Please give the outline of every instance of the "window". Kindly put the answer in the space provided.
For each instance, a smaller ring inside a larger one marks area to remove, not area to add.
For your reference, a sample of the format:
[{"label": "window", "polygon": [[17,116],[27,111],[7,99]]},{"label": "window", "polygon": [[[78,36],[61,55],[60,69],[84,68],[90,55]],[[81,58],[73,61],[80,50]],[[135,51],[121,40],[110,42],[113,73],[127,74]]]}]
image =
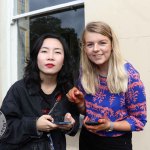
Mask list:
[{"label": "window", "polygon": [[[68,43],[71,52],[75,60],[75,70],[78,69],[79,63],[80,50],[79,45],[79,40],[81,36],[82,31],[84,27],[84,6],[82,2],[76,1],[74,2],[76,3],[65,3],[65,5],[59,5],[59,8],[56,4],[60,1],[58,1],[54,0],[51,4],[52,5],[56,5],[58,9],[52,9],[52,7],[49,7],[49,11],[41,11],[39,14],[39,11],[34,13],[34,15],[29,13],[29,14],[24,13],[23,16],[17,16],[16,19],[14,15],[14,20],[18,20],[18,54],[18,64],[17,68],[18,72],[18,79],[22,78],[23,73],[25,64],[25,60],[28,55],[29,55],[29,51],[32,47],[35,41],[38,37],[44,33],[51,32],[57,32],[61,34],[65,38]],[[48,0],[39,0],[38,3],[40,2],[42,8],[46,4],[42,4],[48,2]],[[38,7],[33,8],[30,5],[30,10],[34,10]],[[66,0],[61,0],[60,3],[66,2]],[[23,9],[20,9],[20,12],[23,12]],[[30,0],[33,2],[38,1],[34,0]],[[26,0],[22,0],[23,3]]]},{"label": "window", "polygon": [[14,15],[16,15],[25,13],[41,9],[49,7],[58,5],[63,4],[70,2],[78,2],[78,0],[14,0]]}]

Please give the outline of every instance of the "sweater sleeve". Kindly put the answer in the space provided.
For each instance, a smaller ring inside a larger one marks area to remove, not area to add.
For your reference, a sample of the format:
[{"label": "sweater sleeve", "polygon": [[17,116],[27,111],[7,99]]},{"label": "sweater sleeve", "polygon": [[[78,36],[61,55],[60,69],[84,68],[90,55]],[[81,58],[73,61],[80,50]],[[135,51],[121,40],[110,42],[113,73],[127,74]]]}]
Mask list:
[{"label": "sweater sleeve", "polygon": [[129,117],[128,116],[126,120],[131,126],[131,130],[134,131],[138,131],[143,130],[144,127],[147,121],[147,115],[146,104],[146,100],[145,89],[143,84],[141,80],[140,81],[140,76],[138,72],[131,66],[130,65],[129,74],[128,91],[126,93],[126,101]]}]

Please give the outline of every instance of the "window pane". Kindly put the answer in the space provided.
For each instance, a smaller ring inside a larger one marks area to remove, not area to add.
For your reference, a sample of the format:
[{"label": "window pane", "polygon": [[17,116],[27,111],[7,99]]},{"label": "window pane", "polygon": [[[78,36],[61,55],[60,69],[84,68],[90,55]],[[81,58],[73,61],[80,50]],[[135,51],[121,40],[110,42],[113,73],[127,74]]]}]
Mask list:
[{"label": "window pane", "polygon": [[73,67],[77,70],[78,70],[79,64],[79,59],[80,53],[79,42],[84,26],[84,8],[82,7],[74,7],[74,9],[69,9],[61,11],[52,14],[46,14],[30,18],[31,19],[25,18],[19,19],[18,23],[19,31],[18,39],[19,43],[18,48],[18,78],[22,78],[23,73],[23,69],[25,65],[25,58],[28,54],[30,48],[31,49],[32,48],[34,43],[39,36],[45,33],[49,32],[58,33],[62,35],[66,40],[68,42],[69,48],[73,56],[75,61],[75,65]]},{"label": "window pane", "polygon": [[73,1],[77,1],[75,0],[14,0],[14,6],[15,4],[14,10],[15,8],[14,13],[14,15],[20,14],[36,10],[48,7],[57,5]]},{"label": "window pane", "polygon": [[18,79],[22,78],[24,70],[25,65],[26,57],[29,56],[29,19],[27,18],[23,18],[19,20],[18,21]]},{"label": "window pane", "polygon": [[43,8],[47,7],[61,4],[73,1],[75,0],[37,0],[39,1],[35,0],[30,0],[29,3],[29,9],[30,7],[29,11],[31,11]]},{"label": "window pane", "polygon": [[45,33],[52,32],[61,34],[66,40],[68,42],[69,48],[74,58],[75,62],[75,69],[78,69],[80,56],[80,52],[79,43],[83,28],[84,28],[84,8],[76,8],[74,9],[68,10],[61,12],[53,14],[46,14],[41,16],[35,17],[30,19],[30,48],[32,48],[33,44],[37,38],[41,35]]},{"label": "window pane", "polygon": [[24,13],[29,12],[29,0],[14,0],[14,15],[16,15]]}]

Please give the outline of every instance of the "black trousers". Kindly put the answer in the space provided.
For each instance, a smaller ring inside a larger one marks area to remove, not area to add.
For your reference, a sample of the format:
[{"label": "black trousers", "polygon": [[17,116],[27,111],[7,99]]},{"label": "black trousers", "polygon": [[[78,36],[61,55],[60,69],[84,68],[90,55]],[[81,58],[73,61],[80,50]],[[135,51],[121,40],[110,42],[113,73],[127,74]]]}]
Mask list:
[{"label": "black trousers", "polygon": [[105,137],[99,136],[90,132],[84,127],[82,127],[79,139],[79,150],[132,150],[132,133],[128,133],[122,136],[116,137]]}]

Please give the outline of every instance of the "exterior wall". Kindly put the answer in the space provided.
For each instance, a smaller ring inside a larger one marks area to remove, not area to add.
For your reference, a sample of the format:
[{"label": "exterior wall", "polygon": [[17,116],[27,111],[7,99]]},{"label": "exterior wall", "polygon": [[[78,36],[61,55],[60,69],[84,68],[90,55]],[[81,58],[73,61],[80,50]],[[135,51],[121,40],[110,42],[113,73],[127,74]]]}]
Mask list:
[{"label": "exterior wall", "polygon": [[16,37],[12,35],[17,35],[17,26],[16,21],[14,24],[11,20],[12,12],[13,11],[12,6],[13,1],[5,0],[4,1],[0,1],[0,106],[3,99],[11,85],[12,84],[17,80],[17,42],[16,43],[17,37]]},{"label": "exterior wall", "polygon": [[[91,21],[100,20],[106,22],[110,25],[111,25],[115,32],[119,38],[120,44],[121,49],[125,58],[126,59],[134,65],[136,69],[140,72],[141,78],[145,86],[146,90],[147,97],[148,115],[148,121],[150,118],[150,91],[149,93],[150,87],[150,78],[149,80],[150,72],[150,63],[148,63],[148,62],[150,55],[150,29],[149,31],[150,23],[150,1],[148,0],[116,0],[86,0],[85,3],[85,21],[86,23]],[[149,125],[150,127],[150,122],[148,122],[143,132],[135,132],[133,136],[133,149],[136,150],[146,150],[150,149],[149,139],[150,137],[150,130]]]},{"label": "exterior wall", "polygon": [[8,86],[10,81],[9,78],[10,74],[9,69],[10,71],[9,66],[9,59],[10,55],[9,54],[9,49],[10,51],[8,44],[9,46],[9,42],[8,35],[9,35],[8,30],[8,17],[9,19],[8,13],[7,0],[5,1],[0,1],[0,102],[1,102],[4,95],[7,89],[7,85]]}]

